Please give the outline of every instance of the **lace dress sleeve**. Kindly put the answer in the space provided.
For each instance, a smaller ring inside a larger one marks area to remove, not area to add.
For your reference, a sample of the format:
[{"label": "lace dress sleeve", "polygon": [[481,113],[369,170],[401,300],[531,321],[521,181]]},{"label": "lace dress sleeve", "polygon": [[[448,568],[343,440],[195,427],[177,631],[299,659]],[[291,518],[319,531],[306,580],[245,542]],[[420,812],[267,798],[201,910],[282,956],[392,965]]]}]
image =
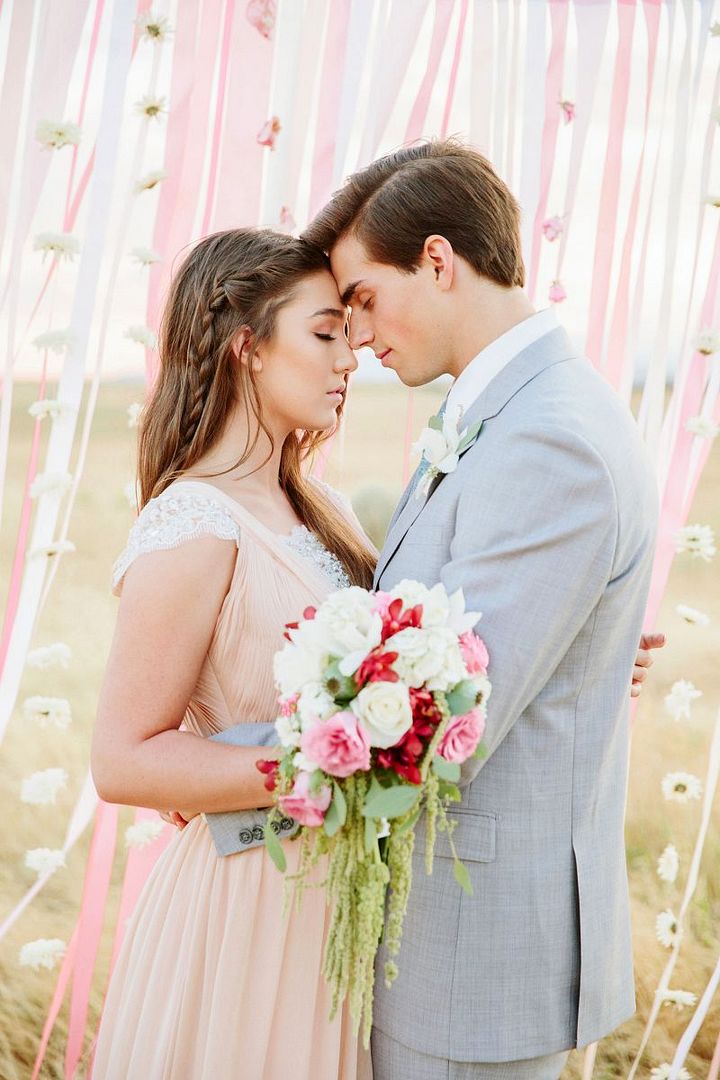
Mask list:
[{"label": "lace dress sleeve", "polygon": [[112,574],[112,590],[115,595],[120,595],[125,574],[132,563],[138,556],[152,551],[172,549],[190,540],[206,535],[212,535],[221,539],[234,540],[238,548],[240,541],[240,527],[227,508],[211,496],[196,492],[175,492],[169,489],[159,496],[149,501],[139,515],[130,532],[127,546],[115,562]]}]

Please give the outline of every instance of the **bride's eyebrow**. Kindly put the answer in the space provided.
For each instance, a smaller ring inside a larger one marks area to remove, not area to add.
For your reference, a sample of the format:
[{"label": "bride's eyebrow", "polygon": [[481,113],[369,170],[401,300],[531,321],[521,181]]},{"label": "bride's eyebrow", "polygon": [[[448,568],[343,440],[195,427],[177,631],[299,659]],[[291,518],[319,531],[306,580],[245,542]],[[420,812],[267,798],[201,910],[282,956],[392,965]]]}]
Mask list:
[{"label": "bride's eyebrow", "polygon": [[346,317],[346,312],[342,310],[334,308],[323,308],[316,311],[307,318],[313,318],[321,316],[326,316],[344,320]]}]

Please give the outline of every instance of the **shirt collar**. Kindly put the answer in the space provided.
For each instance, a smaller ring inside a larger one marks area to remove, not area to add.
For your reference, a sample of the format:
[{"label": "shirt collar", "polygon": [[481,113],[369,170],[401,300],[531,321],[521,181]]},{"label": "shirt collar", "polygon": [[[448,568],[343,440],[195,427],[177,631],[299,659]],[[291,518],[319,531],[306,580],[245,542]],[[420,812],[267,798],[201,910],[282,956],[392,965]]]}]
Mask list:
[{"label": "shirt collar", "polygon": [[462,408],[463,414],[495,377],[513,358],[538,340],[558,327],[558,322],[555,309],[551,307],[536,313],[512,327],[489,344],[474,357],[454,382],[447,397],[446,409],[451,416],[451,410]]}]

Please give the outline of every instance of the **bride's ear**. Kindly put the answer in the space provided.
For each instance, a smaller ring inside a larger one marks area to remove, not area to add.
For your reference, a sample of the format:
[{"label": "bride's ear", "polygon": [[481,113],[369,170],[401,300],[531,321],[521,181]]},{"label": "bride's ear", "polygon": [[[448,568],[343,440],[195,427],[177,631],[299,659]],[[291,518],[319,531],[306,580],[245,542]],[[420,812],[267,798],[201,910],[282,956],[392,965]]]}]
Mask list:
[{"label": "bride's ear", "polygon": [[250,327],[244,325],[233,339],[232,350],[236,358],[241,363],[255,372],[262,370],[262,358],[256,353],[252,354],[255,346],[255,340]]}]

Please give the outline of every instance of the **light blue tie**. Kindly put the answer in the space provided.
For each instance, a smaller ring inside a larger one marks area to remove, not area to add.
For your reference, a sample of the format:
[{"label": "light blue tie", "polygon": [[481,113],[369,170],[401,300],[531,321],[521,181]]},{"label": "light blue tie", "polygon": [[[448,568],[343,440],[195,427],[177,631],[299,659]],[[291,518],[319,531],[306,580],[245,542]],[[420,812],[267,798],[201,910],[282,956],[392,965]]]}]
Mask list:
[{"label": "light blue tie", "polygon": [[[411,486],[408,500],[414,496],[416,489],[429,468],[429,464],[424,454],[419,464],[415,471],[411,481]],[[436,415],[438,419],[442,420],[446,411],[447,401],[447,397],[442,403]]]}]

